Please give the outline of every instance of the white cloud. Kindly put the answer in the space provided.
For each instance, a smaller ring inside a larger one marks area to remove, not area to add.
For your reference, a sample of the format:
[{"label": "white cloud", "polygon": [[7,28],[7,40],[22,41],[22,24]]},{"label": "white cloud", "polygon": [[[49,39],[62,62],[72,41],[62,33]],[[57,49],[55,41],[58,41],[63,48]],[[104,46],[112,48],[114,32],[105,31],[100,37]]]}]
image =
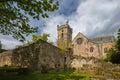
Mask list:
[{"label": "white cloud", "polygon": [[66,21],[65,16],[61,15],[57,16],[54,16],[47,20],[46,22],[46,26],[43,30],[43,33],[47,33],[50,34],[50,40],[55,42],[57,39],[57,26],[58,24],[62,24]]},{"label": "white cloud", "polygon": [[[50,36],[50,40],[56,42],[57,38],[57,25],[61,25],[65,24],[65,23],[68,19],[69,21],[70,26],[73,28],[73,39],[77,34],[79,31],[88,37],[95,37],[99,36],[108,35],[112,34],[116,32],[120,25],[120,15],[119,17],[120,11],[120,0],[81,0],[76,0],[75,2],[72,6],[73,0],[70,0],[68,4],[68,0],[63,0],[62,4],[59,6],[61,6],[60,9],[62,11],[56,11],[59,12],[54,14],[49,18],[44,20],[46,25],[42,32],[43,33],[49,33],[51,37]],[[23,44],[18,41],[12,38],[8,36],[1,36],[0,34],[0,39],[2,42],[4,46],[4,48],[9,49],[16,47],[16,45],[20,45]],[[79,2],[79,6],[78,4],[75,5],[78,5],[76,10],[75,8],[74,10],[75,4],[76,2],[77,4],[77,1]],[[35,21],[31,24],[35,25],[40,23]],[[31,36],[29,36],[28,38],[30,41],[31,37]],[[67,14],[65,15],[64,16],[65,11]],[[42,28],[39,30],[42,30],[43,26]],[[68,14],[69,12],[71,14]],[[40,31],[39,33],[41,33]]]},{"label": "white cloud", "polygon": [[[57,38],[57,25],[65,24],[66,20],[70,20],[69,21],[70,26],[73,28],[73,37],[75,37],[78,32],[82,32],[84,34],[89,37],[96,37],[106,35],[110,35],[116,32],[120,25],[120,18],[118,14],[120,14],[120,0],[98,0],[100,1],[96,0],[85,0],[81,2],[80,2],[79,6],[77,8],[76,12],[75,12],[71,15],[67,16],[59,15],[55,15],[48,19],[46,23],[46,27],[44,28],[43,33],[49,33],[51,36],[50,40],[54,41],[55,42]],[[72,7],[71,5],[69,8]],[[67,3],[66,4],[67,6]]]},{"label": "white cloud", "polygon": [[12,49],[18,46],[24,44],[14,39],[10,36],[2,35],[0,35],[0,40],[2,44],[2,48],[5,49]]},{"label": "white cloud", "polygon": [[12,49],[16,48],[17,47],[26,43],[27,41],[27,40],[31,40],[31,37],[32,39],[31,35],[27,36],[26,39],[26,41],[25,42],[21,42],[13,38],[12,36],[8,35],[4,35],[0,34],[0,40],[2,44],[2,48],[5,49],[9,50]]}]

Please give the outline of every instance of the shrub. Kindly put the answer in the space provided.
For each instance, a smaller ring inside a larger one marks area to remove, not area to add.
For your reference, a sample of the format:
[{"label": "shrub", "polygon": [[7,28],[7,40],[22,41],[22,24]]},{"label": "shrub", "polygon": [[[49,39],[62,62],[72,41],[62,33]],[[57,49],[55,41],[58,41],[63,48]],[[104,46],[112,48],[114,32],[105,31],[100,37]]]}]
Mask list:
[{"label": "shrub", "polygon": [[42,65],[44,66],[41,66],[41,73],[48,73],[48,70],[46,65]]},{"label": "shrub", "polygon": [[120,51],[118,51],[114,52],[111,56],[111,61],[110,59],[111,62],[116,64],[120,64]]},{"label": "shrub", "polygon": [[27,68],[19,68],[18,71],[18,75],[26,75],[30,74],[30,70]]}]

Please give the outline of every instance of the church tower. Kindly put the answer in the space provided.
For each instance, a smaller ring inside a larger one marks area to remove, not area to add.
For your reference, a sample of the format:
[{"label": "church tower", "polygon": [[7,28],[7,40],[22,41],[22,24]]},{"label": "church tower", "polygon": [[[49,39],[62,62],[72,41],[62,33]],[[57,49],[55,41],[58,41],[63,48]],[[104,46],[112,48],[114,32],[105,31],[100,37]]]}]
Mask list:
[{"label": "church tower", "polygon": [[68,22],[67,20],[66,24],[59,26],[60,25],[57,26],[58,36],[57,44],[59,48],[60,47],[69,48],[71,46],[72,38],[72,27],[71,29],[68,23]]}]

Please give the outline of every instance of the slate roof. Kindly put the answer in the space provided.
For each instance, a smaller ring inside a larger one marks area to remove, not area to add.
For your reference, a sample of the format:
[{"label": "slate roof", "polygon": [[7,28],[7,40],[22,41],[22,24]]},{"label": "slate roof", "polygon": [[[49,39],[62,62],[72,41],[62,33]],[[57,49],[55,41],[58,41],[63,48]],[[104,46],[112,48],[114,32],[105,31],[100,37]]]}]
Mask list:
[{"label": "slate roof", "polygon": [[115,42],[115,37],[112,35],[108,36],[98,37],[97,38],[89,39],[91,42],[98,43],[98,44],[107,43]]}]

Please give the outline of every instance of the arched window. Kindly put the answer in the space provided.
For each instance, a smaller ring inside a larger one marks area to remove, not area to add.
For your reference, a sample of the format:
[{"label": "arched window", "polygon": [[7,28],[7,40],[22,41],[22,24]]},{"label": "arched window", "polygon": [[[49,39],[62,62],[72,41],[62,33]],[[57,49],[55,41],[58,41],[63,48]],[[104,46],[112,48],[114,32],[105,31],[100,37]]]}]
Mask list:
[{"label": "arched window", "polygon": [[93,52],[94,50],[94,48],[92,47],[90,47],[90,52]]},{"label": "arched window", "polygon": [[63,41],[64,38],[64,34],[62,32],[61,37]]},{"label": "arched window", "polygon": [[108,49],[106,48],[104,48],[104,53],[107,53],[108,51]]},{"label": "arched window", "polygon": [[66,57],[64,57],[64,61],[66,64]]},{"label": "arched window", "polygon": [[78,38],[77,40],[77,44],[81,44],[82,42],[82,38]]}]

